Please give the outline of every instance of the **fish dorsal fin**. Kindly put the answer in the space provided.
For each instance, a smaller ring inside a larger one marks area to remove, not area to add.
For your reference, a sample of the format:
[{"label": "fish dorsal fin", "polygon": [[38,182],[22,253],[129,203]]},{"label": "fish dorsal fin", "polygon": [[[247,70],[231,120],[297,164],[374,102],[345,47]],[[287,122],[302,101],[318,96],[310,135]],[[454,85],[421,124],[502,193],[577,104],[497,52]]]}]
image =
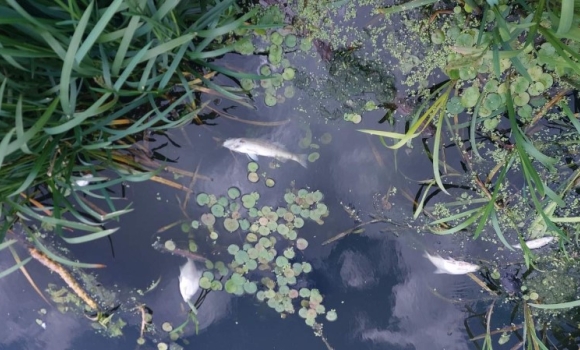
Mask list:
[{"label": "fish dorsal fin", "polygon": [[248,153],[247,156],[250,159],[255,162],[258,162],[259,158],[258,155],[252,153]]}]

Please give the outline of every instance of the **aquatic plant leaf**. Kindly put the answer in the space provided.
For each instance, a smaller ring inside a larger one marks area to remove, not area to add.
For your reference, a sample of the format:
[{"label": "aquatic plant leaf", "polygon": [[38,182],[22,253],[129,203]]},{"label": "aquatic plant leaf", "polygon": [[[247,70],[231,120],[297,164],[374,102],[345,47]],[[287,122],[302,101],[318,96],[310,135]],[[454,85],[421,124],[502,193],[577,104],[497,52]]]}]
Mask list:
[{"label": "aquatic plant leaf", "polygon": [[28,257],[28,258],[14,265],[7,269],[0,272],[0,279],[14,272],[29,262],[32,258],[33,257]]},{"label": "aquatic plant leaf", "polygon": [[63,240],[68,243],[71,244],[77,244],[84,243],[99,239],[107,236],[112,234],[118,230],[120,228],[114,228],[112,229],[104,230],[81,236],[77,237],[68,237],[62,236]]}]

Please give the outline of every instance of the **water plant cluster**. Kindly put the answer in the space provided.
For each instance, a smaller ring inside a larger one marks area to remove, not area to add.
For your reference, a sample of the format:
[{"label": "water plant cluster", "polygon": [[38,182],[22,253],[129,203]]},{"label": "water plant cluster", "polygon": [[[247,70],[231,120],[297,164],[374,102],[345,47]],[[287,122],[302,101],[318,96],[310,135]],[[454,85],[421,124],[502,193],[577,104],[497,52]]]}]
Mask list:
[{"label": "water plant cluster", "polygon": [[[199,121],[204,107],[199,104],[201,92],[212,93],[243,103],[245,97],[238,92],[222,87],[211,81],[215,75],[234,73],[211,63],[213,59],[234,50],[234,44],[226,40],[234,29],[244,27],[246,22],[256,11],[245,12],[231,0],[203,2],[189,1],[154,2],[142,1],[110,1],[105,4],[83,1],[72,4],[40,0],[23,3],[10,0],[0,4],[3,16],[0,32],[2,47],[0,82],[0,105],[5,121],[1,126],[0,169],[2,176],[0,191],[3,220],[0,232],[0,240],[19,217],[37,220],[66,238],[62,231],[63,226],[89,233],[69,242],[78,244],[111,234],[115,230],[103,230],[101,224],[131,210],[114,208],[114,196],[106,190],[120,183],[158,179],[153,172],[161,165],[151,160],[148,149],[136,146],[145,131],[153,133]],[[102,199],[108,210],[95,209]],[[100,174],[103,169],[110,170],[107,176]],[[53,206],[52,210],[47,210],[44,205]]]},{"label": "water plant cluster", "polygon": [[[260,194],[256,192],[242,194],[238,188],[232,187],[227,190],[227,195],[219,196],[203,193],[196,194],[196,203],[209,211],[200,215],[199,219],[191,221],[191,226],[199,232],[206,231],[214,251],[227,246],[222,259],[206,263],[206,269],[200,280],[200,287],[215,291],[222,290],[235,295],[253,295],[283,316],[296,313],[305,320],[305,324],[314,327],[318,316],[325,315],[327,320],[334,321],[337,317],[336,310],[327,310],[323,304],[323,297],[317,289],[308,287],[306,277],[312,270],[312,265],[302,259],[302,252],[308,248],[308,240],[297,233],[310,221],[322,225],[329,212],[320,191],[310,191],[306,189],[288,190],[284,195],[284,204],[275,207],[269,206],[259,206]],[[197,241],[205,238],[197,236]]]}]

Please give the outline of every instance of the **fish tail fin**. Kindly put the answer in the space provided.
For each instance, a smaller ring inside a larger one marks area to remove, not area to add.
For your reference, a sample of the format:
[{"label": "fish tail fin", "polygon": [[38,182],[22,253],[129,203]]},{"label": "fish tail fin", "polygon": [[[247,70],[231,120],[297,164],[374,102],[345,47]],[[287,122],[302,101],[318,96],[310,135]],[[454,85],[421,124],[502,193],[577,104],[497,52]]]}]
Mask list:
[{"label": "fish tail fin", "polygon": [[308,168],[308,155],[306,154],[298,154],[297,157],[297,162],[302,166],[305,168]]}]

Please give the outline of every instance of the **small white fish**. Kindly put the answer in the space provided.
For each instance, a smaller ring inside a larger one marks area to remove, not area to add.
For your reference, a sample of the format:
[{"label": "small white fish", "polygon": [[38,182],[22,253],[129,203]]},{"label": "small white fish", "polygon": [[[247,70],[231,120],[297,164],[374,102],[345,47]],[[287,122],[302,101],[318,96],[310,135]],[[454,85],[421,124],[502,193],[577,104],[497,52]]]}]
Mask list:
[{"label": "small white fish", "polygon": [[270,142],[260,139],[238,138],[226,140],[223,144],[224,147],[236,152],[246,154],[256,162],[259,156],[271,157],[281,161],[292,160],[297,162],[304,167],[307,168],[307,154],[295,154],[286,150],[284,146],[274,142]]},{"label": "small white fish", "polygon": [[451,258],[445,259],[438,255],[431,256],[426,250],[424,256],[430,260],[438,269],[433,273],[440,274],[446,274],[459,275],[477,271],[480,267],[477,265],[462,261],[457,261]]},{"label": "small white fish", "polygon": [[[544,237],[528,241],[525,242],[527,247],[530,249],[537,249],[542,247],[550,243],[554,240],[554,236],[546,236],[548,237]],[[521,245],[520,244],[516,244],[512,246],[518,249],[522,249]]]},{"label": "small white fish", "polygon": [[185,303],[189,302],[199,289],[199,280],[202,274],[196,267],[194,261],[189,259],[184,265],[180,267],[179,284],[179,290]]}]

